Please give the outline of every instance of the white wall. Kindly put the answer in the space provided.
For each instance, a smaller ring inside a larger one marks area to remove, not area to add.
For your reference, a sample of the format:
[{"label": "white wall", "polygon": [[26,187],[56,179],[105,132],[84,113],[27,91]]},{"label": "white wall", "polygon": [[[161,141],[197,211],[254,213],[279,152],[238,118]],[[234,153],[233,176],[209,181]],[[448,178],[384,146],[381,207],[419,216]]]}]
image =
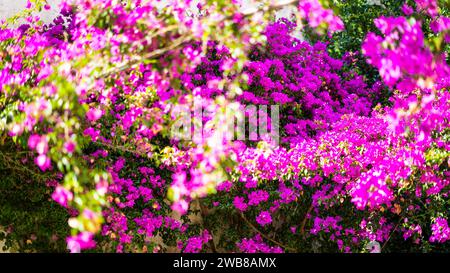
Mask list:
[{"label": "white wall", "polygon": [[[27,0],[0,0],[0,20],[3,20],[14,15],[22,10],[26,7]],[[47,0],[51,7],[51,9],[47,11],[47,10],[42,11],[39,15],[40,15],[42,19],[46,22],[51,22],[56,15],[58,14],[59,10],[58,4],[62,0]]]},{"label": "white wall", "polygon": [[[5,19],[19,12],[25,8],[27,0],[0,0],[0,20]],[[46,22],[51,22],[56,15],[57,15],[59,11],[58,4],[62,0],[47,0],[51,7],[50,11],[43,11],[40,15],[42,19]],[[249,0],[243,0],[243,10],[249,9],[259,1]],[[281,17],[284,16],[289,16],[291,12],[292,6],[289,8],[284,8],[278,12],[277,11],[277,16]],[[160,1],[164,4],[164,0]]]}]

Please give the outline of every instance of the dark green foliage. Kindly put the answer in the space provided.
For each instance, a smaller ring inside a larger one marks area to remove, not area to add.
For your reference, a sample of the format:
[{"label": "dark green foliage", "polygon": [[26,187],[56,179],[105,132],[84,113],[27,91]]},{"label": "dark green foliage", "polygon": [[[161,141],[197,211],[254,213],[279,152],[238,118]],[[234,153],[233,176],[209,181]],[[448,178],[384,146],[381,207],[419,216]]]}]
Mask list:
[{"label": "dark green foliage", "polygon": [[[354,53],[353,58],[355,61],[352,67],[357,73],[364,76],[367,83],[372,84],[380,80],[379,74],[377,70],[367,63],[361,51],[361,46],[369,32],[380,34],[373,21],[381,16],[392,17],[404,16],[401,8],[406,1],[411,7],[415,7],[415,1],[385,0],[376,1],[364,0],[332,0],[334,9],[345,24],[345,31],[334,33],[332,37],[324,35],[320,36],[316,34],[314,30],[306,26],[303,32],[304,38],[312,43],[322,41],[328,43],[328,50],[331,56],[338,59],[342,58],[346,53],[350,52]],[[431,19],[418,14],[414,14],[423,22],[423,29],[426,39],[433,49],[434,40],[437,36],[430,30],[429,26]],[[381,97],[375,100],[375,104],[389,105],[389,99],[392,94],[387,88],[384,88]],[[449,12],[449,2],[445,0],[439,1],[440,10],[442,15],[448,16]],[[450,52],[448,44],[444,46],[445,51]]]},{"label": "dark green foliage", "polygon": [[[0,153],[0,225],[1,229],[0,236],[0,240],[4,240],[6,248],[11,248],[11,251],[26,252],[64,252],[66,248],[65,238],[69,232],[69,228],[67,224],[68,216],[67,211],[51,199],[51,187],[46,186],[47,181],[52,178],[49,174],[44,175],[36,168],[31,160],[25,163],[22,160],[27,157],[27,153],[16,150],[10,145],[4,145]],[[7,146],[9,147],[8,151],[3,150]]]},{"label": "dark green foliage", "polygon": [[[319,36],[310,28],[305,28],[304,35],[305,39],[313,43],[320,40],[328,43],[329,54],[336,58],[341,58],[347,52],[356,52],[360,53],[362,43],[369,32],[378,32],[374,24],[374,19],[383,16],[398,16],[402,15],[401,8],[403,1],[393,0],[383,0],[379,2],[383,5],[371,4],[366,0],[354,0],[350,1],[340,0],[338,1],[332,1],[339,12],[339,16],[345,24],[345,31],[335,33],[332,38],[325,36]],[[372,83],[379,79],[377,70],[369,66],[365,61],[365,59],[358,53],[358,61],[356,66],[358,73],[365,75],[367,80]]]}]

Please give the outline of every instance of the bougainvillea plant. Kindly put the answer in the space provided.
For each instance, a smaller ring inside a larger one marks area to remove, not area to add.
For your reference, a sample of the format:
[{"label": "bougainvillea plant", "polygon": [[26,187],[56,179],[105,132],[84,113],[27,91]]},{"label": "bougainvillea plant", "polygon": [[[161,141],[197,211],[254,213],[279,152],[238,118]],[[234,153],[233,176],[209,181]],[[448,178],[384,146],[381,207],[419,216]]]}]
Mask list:
[{"label": "bougainvillea plant", "polygon": [[[448,222],[450,203],[450,70],[445,49],[450,36],[450,18],[442,16],[443,3],[436,1],[406,1],[402,7],[403,16],[383,15],[373,21],[375,32],[367,33],[360,49],[365,62],[379,73],[379,81],[363,74],[357,52],[347,52],[337,59],[326,48],[336,33],[346,31],[334,1],[303,0],[297,1],[260,1],[250,9],[244,9],[240,1],[62,0],[60,15],[51,23],[43,23],[35,12],[50,8],[44,0],[30,0],[22,13],[0,22],[0,144],[1,168],[21,183],[20,171],[27,172],[27,179],[41,187],[67,223],[71,231],[64,240],[69,251],[166,252],[305,252],[430,251],[448,249],[450,237]],[[229,126],[229,109],[236,111],[248,105],[256,106],[243,113],[248,138],[238,138]],[[251,129],[263,116],[269,121],[265,129],[279,129],[279,139],[262,132],[253,136]],[[305,29],[325,38],[313,43],[298,37]],[[288,5],[292,8],[292,17],[277,19],[274,12]],[[14,223],[0,222],[8,234],[14,234]],[[172,133],[181,123],[184,127],[182,136]],[[50,240],[57,241],[56,231],[48,231]],[[34,235],[25,245],[33,245]],[[190,122],[182,123],[187,115]],[[270,114],[261,110],[271,108]]]}]

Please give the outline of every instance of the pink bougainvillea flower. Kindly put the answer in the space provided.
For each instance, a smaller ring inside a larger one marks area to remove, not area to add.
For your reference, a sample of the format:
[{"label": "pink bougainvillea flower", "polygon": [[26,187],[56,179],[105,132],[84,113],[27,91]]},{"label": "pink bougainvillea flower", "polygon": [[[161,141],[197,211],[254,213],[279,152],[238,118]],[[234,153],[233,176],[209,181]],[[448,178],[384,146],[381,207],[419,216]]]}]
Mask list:
[{"label": "pink bougainvillea flower", "polygon": [[73,153],[75,151],[76,145],[74,141],[70,140],[69,140],[64,143],[64,150],[68,153]]},{"label": "pink bougainvillea flower", "polygon": [[100,135],[100,130],[97,130],[91,127],[90,127],[86,129],[85,129],[83,133],[84,135],[89,136],[91,137],[92,141],[97,141]]},{"label": "pink bougainvillea flower", "polygon": [[185,200],[178,200],[173,203],[171,207],[172,209],[173,210],[181,214],[185,214],[187,211],[189,207],[189,203]]},{"label": "pink bougainvillea flower", "polygon": [[73,199],[73,193],[62,186],[60,185],[58,185],[52,195],[52,199],[58,203],[62,206],[67,208],[68,206],[68,202],[72,201]]},{"label": "pink bougainvillea flower", "polygon": [[8,134],[11,136],[15,136],[20,135],[23,133],[24,129],[24,127],[19,124],[14,124]]},{"label": "pink bougainvillea flower", "polygon": [[405,15],[409,16],[409,15],[413,14],[414,10],[413,8],[406,3],[402,6],[402,11]]},{"label": "pink bougainvillea flower", "polygon": [[49,146],[48,145],[48,140],[46,136],[42,136],[39,141],[36,145],[36,147],[35,147],[38,154],[42,155],[47,153],[48,151]]},{"label": "pink bougainvillea flower", "polygon": [[28,139],[28,147],[31,149],[35,149],[37,145],[40,141],[41,140],[41,136],[36,134],[31,135]]},{"label": "pink bougainvillea flower", "polygon": [[335,15],[331,9],[325,9],[318,0],[300,0],[299,3],[299,8],[301,17],[305,19],[311,27],[316,28],[323,24],[327,24],[329,32],[332,33],[338,31],[344,30],[344,24],[340,18]]},{"label": "pink bougainvillea flower", "polygon": [[195,236],[188,239],[185,246],[184,251],[186,253],[199,253],[202,249],[204,244],[205,244],[212,239],[212,237],[207,230],[204,230],[200,236]]},{"label": "pink bougainvillea flower", "polygon": [[102,195],[106,194],[106,193],[108,189],[108,182],[107,180],[102,178],[96,185],[96,189],[98,193]]},{"label": "pink bougainvillea flower", "polygon": [[51,168],[51,162],[50,158],[46,155],[45,154],[41,154],[35,158],[35,164],[43,171],[45,171]]},{"label": "pink bougainvillea flower", "polygon": [[431,16],[432,17],[434,17],[438,15],[438,4],[437,0],[416,0],[415,3],[416,1],[417,10],[420,12],[424,12]]},{"label": "pink bougainvillea flower", "polygon": [[450,240],[450,228],[448,225],[448,220],[444,218],[440,217],[435,219],[434,223],[432,225],[432,235],[429,240],[430,242],[443,243]]},{"label": "pink bougainvillea flower", "polygon": [[272,222],[272,218],[270,213],[266,211],[262,211],[257,217],[256,219],[257,223],[261,225],[261,226],[265,226],[271,223]]},{"label": "pink bougainvillea flower", "polygon": [[279,246],[273,247],[272,247],[264,243],[262,238],[260,234],[256,234],[253,238],[249,239],[245,238],[240,242],[236,243],[237,247],[244,253],[283,253],[283,252],[282,248],[278,247]]},{"label": "pink bougainvillea flower", "polygon": [[68,237],[67,240],[67,246],[71,253],[79,253],[82,251],[81,250],[94,248],[96,245],[95,241],[93,240],[94,234],[90,232],[82,232],[78,234],[77,235]]},{"label": "pink bougainvillea flower", "polygon": [[90,108],[86,114],[87,119],[91,122],[94,122],[98,120],[102,117],[103,113],[104,112],[100,109],[94,108]]},{"label": "pink bougainvillea flower", "polygon": [[242,211],[242,212],[247,210],[248,206],[245,202],[245,199],[242,197],[236,196],[234,199],[233,203],[236,208],[241,211]]}]

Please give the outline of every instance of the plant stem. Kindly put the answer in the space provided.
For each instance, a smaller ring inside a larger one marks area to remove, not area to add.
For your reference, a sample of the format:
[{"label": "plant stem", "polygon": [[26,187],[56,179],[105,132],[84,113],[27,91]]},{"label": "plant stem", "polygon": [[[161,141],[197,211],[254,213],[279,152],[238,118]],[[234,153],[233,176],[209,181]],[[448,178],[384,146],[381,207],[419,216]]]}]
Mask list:
[{"label": "plant stem", "polygon": [[239,212],[239,213],[241,217],[246,223],[249,226],[256,232],[269,241],[285,249],[293,252],[297,252],[297,250],[293,248],[286,246],[279,242],[271,238],[263,233],[259,230],[246,218],[242,212]]}]

